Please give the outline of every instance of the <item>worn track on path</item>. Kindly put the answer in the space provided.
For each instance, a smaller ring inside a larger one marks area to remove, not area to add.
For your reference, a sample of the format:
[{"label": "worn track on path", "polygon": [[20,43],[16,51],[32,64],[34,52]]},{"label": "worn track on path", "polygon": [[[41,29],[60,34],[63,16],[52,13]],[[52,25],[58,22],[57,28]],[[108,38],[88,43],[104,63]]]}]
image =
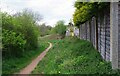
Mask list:
[{"label": "worn track on path", "polygon": [[32,61],[29,65],[21,70],[19,74],[29,74],[34,70],[37,65],[44,57],[49,50],[51,47],[52,49],[52,43],[48,42],[49,43],[49,47],[44,51],[36,58],[33,60]]}]

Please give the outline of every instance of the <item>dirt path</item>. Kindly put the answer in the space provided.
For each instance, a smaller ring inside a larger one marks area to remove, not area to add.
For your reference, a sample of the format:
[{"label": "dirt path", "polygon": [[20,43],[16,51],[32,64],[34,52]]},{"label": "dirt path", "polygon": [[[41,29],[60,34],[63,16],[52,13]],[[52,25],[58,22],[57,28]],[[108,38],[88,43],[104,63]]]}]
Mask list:
[{"label": "dirt path", "polygon": [[48,42],[49,43],[49,47],[44,51],[35,59],[31,62],[28,66],[21,70],[19,74],[29,74],[34,70],[37,65],[42,59],[46,54],[52,46],[52,43]]}]

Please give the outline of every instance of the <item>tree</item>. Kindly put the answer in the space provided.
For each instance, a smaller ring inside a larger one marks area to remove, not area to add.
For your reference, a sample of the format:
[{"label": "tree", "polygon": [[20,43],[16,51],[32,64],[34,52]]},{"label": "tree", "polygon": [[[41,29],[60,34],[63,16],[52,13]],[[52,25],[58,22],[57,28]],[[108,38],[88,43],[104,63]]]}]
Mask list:
[{"label": "tree", "polygon": [[76,8],[74,13],[73,16],[73,20],[75,25],[79,27],[79,25],[84,23],[85,22],[89,20],[94,16],[98,17],[97,16],[99,15],[97,14],[104,11],[101,11],[105,9],[105,7],[106,7],[110,4],[108,3],[104,2],[106,3],[100,2],[82,2],[76,1],[74,5],[75,9]]},{"label": "tree", "polygon": [[53,33],[56,33],[64,36],[66,32],[66,27],[63,20],[58,21],[55,25],[55,26],[52,30]]},{"label": "tree", "polygon": [[93,15],[92,11],[93,7],[92,4],[94,3],[82,2],[76,2],[74,6],[76,7],[76,9],[73,15],[73,20],[75,25],[78,26],[80,25],[78,24],[81,24],[85,22],[90,19]]},{"label": "tree", "polygon": [[16,29],[19,27],[15,26],[15,24],[13,16],[10,15],[6,13],[2,13],[2,48],[3,54],[2,52],[3,57],[17,56],[21,56],[24,50],[24,49],[26,42],[26,41],[23,34],[16,32]]},{"label": "tree", "polygon": [[[3,55],[17,56],[22,55],[23,52],[28,50],[35,49],[36,49],[38,45],[38,41],[39,31],[37,25],[38,25],[37,22],[38,20],[42,19],[40,15],[39,17],[37,13],[37,17],[36,14],[34,12],[28,11],[25,10],[25,11],[18,13],[17,13],[14,15],[10,15],[6,13],[2,13],[2,39],[3,43],[2,50],[3,52],[4,50]],[[38,17],[40,18],[37,18]]]},{"label": "tree", "polygon": [[[26,49],[35,49],[38,46],[38,36],[39,36],[39,32],[37,27],[37,22],[38,20],[43,19],[40,16],[38,16],[38,13],[37,16],[36,15],[34,12],[31,12],[31,11],[25,10],[23,12],[17,13],[16,15],[14,15],[15,21],[17,26],[19,27],[17,30],[18,30],[18,32],[21,32],[25,36],[25,39],[26,39]],[[38,16],[39,18],[36,17]]]},{"label": "tree", "polygon": [[38,27],[40,31],[40,36],[42,36],[49,35],[52,27],[50,26],[46,26],[46,24],[44,23],[42,24]]}]

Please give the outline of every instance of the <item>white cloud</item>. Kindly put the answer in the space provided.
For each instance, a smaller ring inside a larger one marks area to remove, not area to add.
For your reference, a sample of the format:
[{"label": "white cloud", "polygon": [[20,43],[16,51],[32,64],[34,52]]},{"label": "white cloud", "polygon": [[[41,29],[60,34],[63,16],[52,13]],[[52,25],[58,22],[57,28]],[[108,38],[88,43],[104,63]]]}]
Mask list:
[{"label": "white cloud", "polygon": [[10,0],[12,1],[8,0],[4,0],[3,2],[2,0],[2,11],[5,11],[13,13],[17,11],[18,11],[18,12],[23,10],[24,8],[28,8],[33,10],[34,11],[40,12],[39,13],[44,16],[42,17],[44,18],[42,22],[44,22],[48,24],[49,25],[53,26],[56,22],[56,21],[61,20],[65,20],[65,22],[69,22],[69,21],[72,17],[72,15],[74,11],[74,9],[73,4],[74,0]]}]

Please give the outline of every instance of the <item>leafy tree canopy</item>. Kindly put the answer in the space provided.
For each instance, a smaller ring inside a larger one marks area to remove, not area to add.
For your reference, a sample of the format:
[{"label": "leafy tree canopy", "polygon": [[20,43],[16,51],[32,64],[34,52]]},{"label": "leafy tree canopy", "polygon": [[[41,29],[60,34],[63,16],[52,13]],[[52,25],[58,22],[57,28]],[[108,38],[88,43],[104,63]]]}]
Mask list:
[{"label": "leafy tree canopy", "polygon": [[52,30],[51,29],[52,33],[56,33],[61,35],[65,35],[66,29],[66,28],[65,24],[63,20],[58,21],[55,25],[55,26]]},{"label": "leafy tree canopy", "polygon": [[78,25],[81,24],[85,22],[91,18],[91,17],[96,16],[97,16],[100,11],[104,10],[105,7],[108,6],[109,3],[97,2],[82,2],[76,1],[74,5],[75,9],[76,8],[74,13],[73,16],[73,21],[76,26],[80,26]]}]

